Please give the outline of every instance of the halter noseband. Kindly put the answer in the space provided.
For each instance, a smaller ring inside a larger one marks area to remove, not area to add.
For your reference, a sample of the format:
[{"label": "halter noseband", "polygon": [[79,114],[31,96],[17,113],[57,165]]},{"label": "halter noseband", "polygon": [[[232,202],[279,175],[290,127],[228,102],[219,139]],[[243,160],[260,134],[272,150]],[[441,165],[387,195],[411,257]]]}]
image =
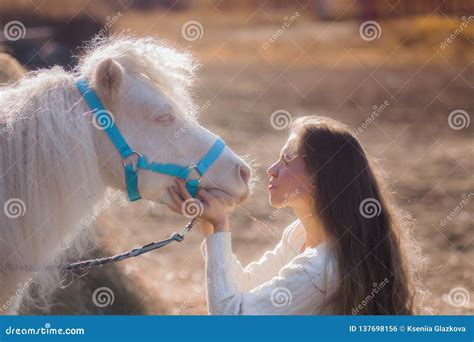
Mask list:
[{"label": "halter noseband", "polygon": [[[225,148],[225,144],[222,139],[218,137],[216,141],[207,153],[196,165],[189,167],[184,167],[176,164],[160,163],[150,162],[147,157],[136,151],[132,150],[125,139],[116,126],[112,118],[93,89],[90,88],[87,80],[82,78],[75,83],[80,93],[85,100],[92,111],[98,125],[103,129],[119,152],[122,158],[125,174],[125,180],[127,193],[129,201],[134,201],[141,198],[138,188],[138,170],[141,169],[176,177],[187,180],[186,188],[193,198],[197,194],[200,178],[217,159]],[[190,173],[195,169],[200,176],[197,178],[189,179]],[[137,159],[136,164],[126,162],[132,155],[136,155]]]}]

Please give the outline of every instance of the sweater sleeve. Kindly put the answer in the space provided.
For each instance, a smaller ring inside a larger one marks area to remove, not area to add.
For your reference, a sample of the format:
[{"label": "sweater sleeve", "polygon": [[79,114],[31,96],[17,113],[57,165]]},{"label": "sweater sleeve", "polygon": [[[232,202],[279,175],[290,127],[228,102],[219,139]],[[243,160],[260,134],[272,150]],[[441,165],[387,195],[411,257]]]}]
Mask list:
[{"label": "sweater sleeve", "polygon": [[232,262],[231,241],[231,233],[221,232],[210,235],[206,239],[207,248],[206,271],[207,296],[209,313],[213,315],[302,315],[314,313],[323,300],[327,287],[324,271],[324,258],[315,258],[311,253],[316,253],[315,249],[310,253],[303,253],[297,256],[293,260],[278,271],[276,275],[260,285],[247,291],[241,291],[234,280],[230,267]]},{"label": "sweater sleeve", "polygon": [[[271,250],[265,252],[259,260],[251,262],[247,266],[243,267],[241,263],[231,250],[229,264],[230,273],[240,291],[247,291],[269,280],[278,273],[278,272],[290,259],[298,254],[297,251],[293,251],[290,245],[290,239],[295,227],[298,222],[296,220],[284,230],[282,238],[276,246]],[[201,245],[201,251],[205,261],[207,258],[207,253],[206,242],[214,239],[214,237],[208,240],[205,239]]]}]

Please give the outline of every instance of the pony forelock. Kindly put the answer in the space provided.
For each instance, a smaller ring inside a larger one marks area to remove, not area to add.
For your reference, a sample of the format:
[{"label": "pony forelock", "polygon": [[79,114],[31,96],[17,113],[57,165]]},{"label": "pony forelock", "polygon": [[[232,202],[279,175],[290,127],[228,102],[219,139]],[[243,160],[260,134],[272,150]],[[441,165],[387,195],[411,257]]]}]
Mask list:
[{"label": "pony forelock", "polygon": [[101,61],[111,58],[119,63],[127,72],[146,75],[152,82],[156,84],[183,110],[183,114],[189,116],[195,116],[195,109],[192,98],[195,79],[198,66],[190,52],[181,52],[164,41],[151,37],[138,38],[131,35],[119,34],[107,37],[98,36],[91,40],[84,48],[84,57],[80,59],[78,66],[75,70],[77,74],[91,77],[97,66]]}]

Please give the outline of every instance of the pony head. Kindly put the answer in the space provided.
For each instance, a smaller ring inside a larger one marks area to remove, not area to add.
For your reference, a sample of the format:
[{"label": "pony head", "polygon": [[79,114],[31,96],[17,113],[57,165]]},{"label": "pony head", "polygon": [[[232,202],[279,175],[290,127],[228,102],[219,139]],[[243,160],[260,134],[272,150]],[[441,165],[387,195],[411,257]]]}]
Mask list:
[{"label": "pony head", "polygon": [[[125,37],[96,40],[79,65],[78,72],[89,81],[90,86],[100,98],[114,123],[119,129],[132,149],[144,155],[153,162],[174,164],[187,167],[195,165],[209,150],[218,137],[197,122],[197,111],[192,101],[191,90],[196,65],[189,54],[181,53],[151,38],[134,39]],[[242,159],[226,146],[218,158],[200,179],[200,186],[205,188],[229,205],[238,204],[245,200],[249,193],[250,168]],[[95,122],[96,129],[93,135],[101,172],[106,184],[124,189],[124,171],[120,155],[100,126]],[[174,182],[174,177],[145,170],[138,170],[138,190],[143,198],[156,202],[165,204],[172,203],[166,188]]]}]

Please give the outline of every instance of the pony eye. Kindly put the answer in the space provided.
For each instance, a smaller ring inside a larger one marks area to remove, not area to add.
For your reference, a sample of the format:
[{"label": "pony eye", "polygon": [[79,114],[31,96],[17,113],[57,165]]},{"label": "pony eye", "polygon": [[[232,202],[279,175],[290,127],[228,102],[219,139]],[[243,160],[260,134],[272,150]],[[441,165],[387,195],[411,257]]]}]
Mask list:
[{"label": "pony eye", "polygon": [[163,114],[155,118],[154,121],[163,126],[167,126],[171,124],[174,120],[175,118],[172,114],[168,113],[167,114]]}]

